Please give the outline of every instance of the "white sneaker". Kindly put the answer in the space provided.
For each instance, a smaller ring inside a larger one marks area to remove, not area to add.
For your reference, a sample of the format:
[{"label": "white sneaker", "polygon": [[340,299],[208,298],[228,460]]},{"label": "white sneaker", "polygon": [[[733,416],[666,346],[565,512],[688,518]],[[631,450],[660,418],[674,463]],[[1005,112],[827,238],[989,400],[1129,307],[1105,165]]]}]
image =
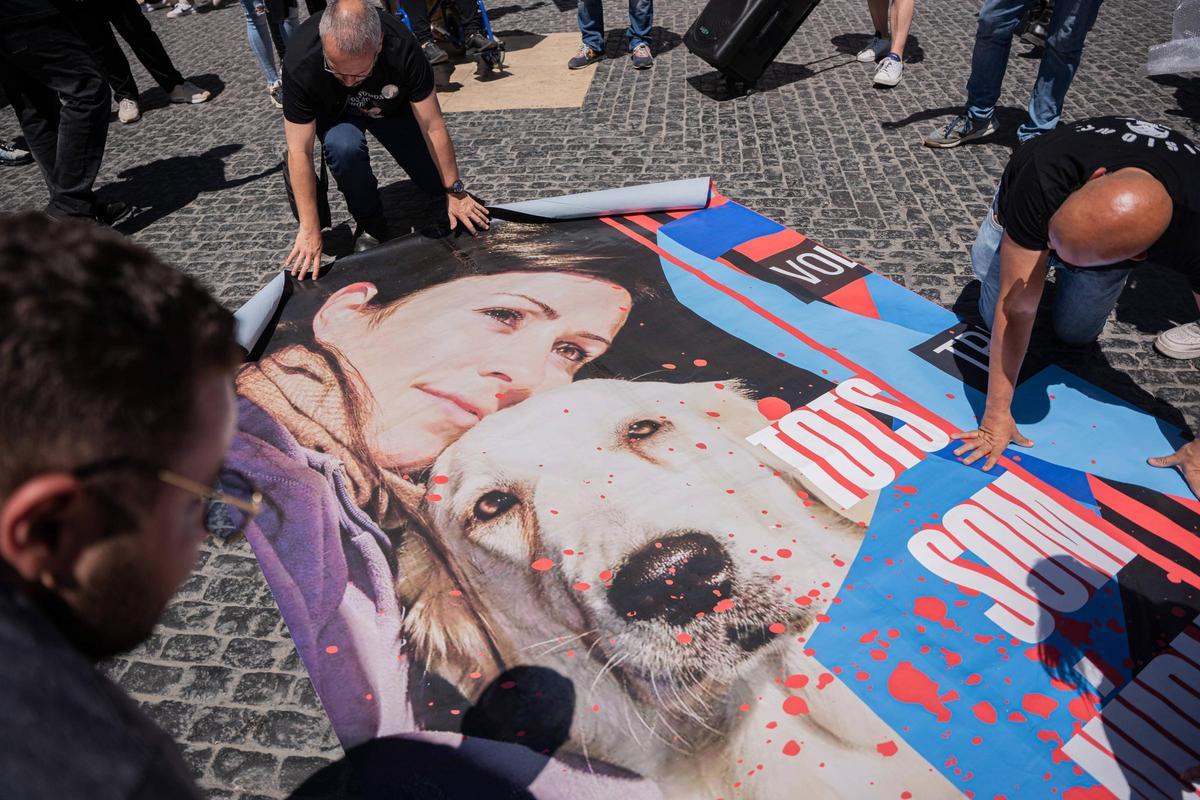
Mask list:
[{"label": "white sneaker", "polygon": [[890,51],[890,40],[873,36],[870,43],[856,55],[857,62],[870,63],[878,61]]},{"label": "white sneaker", "polygon": [[879,86],[892,87],[898,84],[901,78],[903,70],[903,62],[892,58],[885,58],[879,63],[874,76],[874,84]]},{"label": "white sneaker", "polygon": [[282,84],[281,80],[277,80],[268,87],[269,96],[271,101],[276,107],[281,109],[283,108],[282,97]]},{"label": "white sneaker", "polygon": [[118,118],[121,123],[127,124],[137,121],[140,117],[140,109],[138,103],[132,99],[121,99],[118,105]]},{"label": "white sneaker", "polygon": [[173,9],[167,13],[167,16],[171,18],[177,18],[194,12],[194,8],[191,4],[183,2],[177,2]]},{"label": "white sneaker", "polygon": [[194,104],[203,103],[211,97],[211,93],[207,90],[202,89],[191,82],[186,80],[172,89],[169,93],[169,98],[171,103]]},{"label": "white sneaker", "polygon": [[1154,343],[1157,350],[1164,355],[1177,359],[1188,359],[1200,357],[1200,322],[1191,322],[1165,331],[1159,334]]}]

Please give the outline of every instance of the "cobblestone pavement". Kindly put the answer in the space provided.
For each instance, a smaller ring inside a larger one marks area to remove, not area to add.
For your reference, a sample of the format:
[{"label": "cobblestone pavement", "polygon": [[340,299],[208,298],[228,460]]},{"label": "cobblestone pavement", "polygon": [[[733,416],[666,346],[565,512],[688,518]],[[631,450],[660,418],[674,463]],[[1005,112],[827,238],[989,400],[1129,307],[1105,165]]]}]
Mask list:
[{"label": "cobblestone pavement", "polygon": [[[870,32],[865,0],[825,0],[768,71],[758,93],[728,101],[714,72],[681,47],[681,37],[701,5],[699,0],[658,0],[655,34],[659,60],[649,73],[631,70],[620,30],[608,34],[610,59],[600,64],[583,108],[459,114],[449,118],[465,181],[492,202],[708,174],[725,194],[875,266],[883,274],[942,304],[969,309],[976,294],[969,284],[969,247],[1011,148],[1038,62],[1023,45],[1015,47],[998,115],[1010,138],[936,153],[921,146],[921,136],[962,102],[978,3],[974,0],[919,0],[904,81],[890,92],[872,88],[869,68],[852,60]],[[113,124],[99,184],[103,198],[130,200],[146,209],[122,229],[210,286],[228,305],[240,304],[277,269],[294,236],[279,174],[282,130],[246,41],[243,15],[237,5],[175,21],[156,11],[151,19],[182,71],[219,94],[205,106],[173,107],[137,66],[146,117],[136,125]],[[105,666],[184,747],[188,762],[213,798],[281,797],[340,752],[248,546],[211,546],[148,643]],[[1181,277],[1148,268],[1128,288],[1097,349],[1058,352],[1042,331],[1033,346],[1127,400],[1195,430],[1200,422],[1200,362],[1169,363],[1148,348],[1158,330],[1194,317],[1195,309]],[[1170,37],[1166,0],[1107,0],[1065,107],[1068,119],[1109,112],[1140,115],[1200,137],[1200,80],[1141,78],[1147,47]],[[493,1],[492,17],[498,32],[573,31],[575,5],[567,0]],[[0,188],[0,211],[45,204],[45,191],[35,168],[5,170]],[[398,168],[377,159],[384,186],[402,180]],[[406,182],[386,190],[393,206],[404,206]],[[0,136],[13,132],[12,116],[0,111]],[[611,3],[610,23],[622,21],[624,3]],[[335,219],[347,216],[335,192]]]}]

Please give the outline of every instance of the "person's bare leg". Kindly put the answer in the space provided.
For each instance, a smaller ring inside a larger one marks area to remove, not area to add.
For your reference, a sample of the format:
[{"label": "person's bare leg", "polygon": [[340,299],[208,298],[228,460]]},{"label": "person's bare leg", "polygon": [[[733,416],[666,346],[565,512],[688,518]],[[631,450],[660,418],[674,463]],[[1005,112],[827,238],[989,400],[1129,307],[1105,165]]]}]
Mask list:
[{"label": "person's bare leg", "polygon": [[890,11],[891,52],[903,57],[909,31],[914,13],[915,0],[892,0]]},{"label": "person's bare leg", "polygon": [[889,0],[868,0],[869,11],[875,31],[883,38],[887,39],[888,33],[888,8]]}]

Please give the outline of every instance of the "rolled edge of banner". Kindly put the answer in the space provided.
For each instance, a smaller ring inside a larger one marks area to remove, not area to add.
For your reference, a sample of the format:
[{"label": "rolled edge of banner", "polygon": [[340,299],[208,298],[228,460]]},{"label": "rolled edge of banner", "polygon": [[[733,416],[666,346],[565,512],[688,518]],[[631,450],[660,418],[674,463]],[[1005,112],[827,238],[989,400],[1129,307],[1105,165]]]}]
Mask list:
[{"label": "rolled edge of banner", "polygon": [[1189,37],[1191,38],[1178,39],[1152,46],[1148,49],[1148,59],[1145,70],[1147,76],[1200,71],[1200,37]]},{"label": "rolled edge of banner", "polygon": [[236,326],[236,340],[248,352],[253,352],[258,342],[274,317],[285,294],[286,282],[285,273],[281,271],[238,309],[234,314]]},{"label": "rolled edge of banner", "polygon": [[562,220],[668,211],[693,210],[707,207],[711,199],[712,183],[709,177],[693,178],[581,193],[496,205],[492,209],[532,219]]}]

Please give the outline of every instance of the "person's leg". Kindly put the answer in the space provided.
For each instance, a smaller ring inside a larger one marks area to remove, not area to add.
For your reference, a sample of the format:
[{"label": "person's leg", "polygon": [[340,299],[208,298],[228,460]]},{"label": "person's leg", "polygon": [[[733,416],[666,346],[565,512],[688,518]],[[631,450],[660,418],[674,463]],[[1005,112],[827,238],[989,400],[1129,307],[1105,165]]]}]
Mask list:
[{"label": "person's leg", "polygon": [[464,38],[482,32],[482,16],[478,0],[455,0],[455,4],[463,30]]},{"label": "person's leg", "polygon": [[883,40],[889,38],[889,15],[888,10],[889,4],[889,0],[868,0],[868,7],[875,35]]},{"label": "person's leg", "polygon": [[1056,0],[1053,10],[1044,52],[1031,96],[1028,110],[1029,118],[1017,131],[1021,141],[1055,128],[1061,116],[1065,96],[1080,62],[1086,36],[1095,22],[1101,0]]},{"label": "person's leg", "polygon": [[577,0],[577,14],[578,24],[582,35],[583,45],[597,53],[602,53],[604,49],[604,30],[602,0]]},{"label": "person's leg", "polygon": [[432,195],[445,195],[445,190],[439,172],[433,160],[415,117],[407,115],[369,119],[365,124],[366,128],[384,147],[419,188]]},{"label": "person's leg", "polygon": [[284,46],[280,51],[280,57],[281,63],[288,42],[299,25],[298,12],[298,6],[294,3],[289,3],[286,14],[277,27],[280,32],[282,42]]},{"label": "person's leg", "polygon": [[327,164],[346,200],[347,207],[356,220],[373,219],[382,216],[382,204],[378,190],[378,181],[372,170],[363,122],[356,120],[341,119],[328,126],[318,125],[318,132]]},{"label": "person's leg", "polygon": [[974,119],[987,120],[991,118],[1000,93],[1015,30],[1030,0],[985,0],[979,14],[970,74],[967,84],[967,111]]},{"label": "person's leg", "polygon": [[426,0],[399,0],[399,4],[407,16],[411,28],[420,45],[433,40]]},{"label": "person's leg", "polygon": [[[31,124],[25,135],[39,141],[37,157],[46,175],[50,199],[49,212],[64,216],[94,216],[96,211],[93,185],[104,154],[112,95],[109,87],[99,72],[86,43],[60,18],[52,18],[32,25],[10,26],[0,32],[0,48],[24,77],[27,95],[41,94],[43,100],[33,111],[34,119],[30,119],[29,107],[22,111],[22,125]],[[37,115],[51,121],[57,114],[57,136],[52,160],[46,149],[50,138],[46,126],[52,122],[36,123]]]},{"label": "person's leg", "polygon": [[326,0],[306,0],[306,8],[310,16],[315,14],[320,11],[323,11],[326,7]]},{"label": "person's leg", "polygon": [[908,34],[914,14],[915,4],[913,0],[894,0],[891,4],[889,23],[891,44],[890,51],[903,59]]},{"label": "person's leg", "polygon": [[129,46],[137,58],[163,91],[168,92],[185,81],[174,65],[146,16],[140,9],[136,0],[104,0],[103,5],[109,20]]},{"label": "person's leg", "polygon": [[626,32],[628,45],[631,50],[642,44],[650,46],[650,35],[653,19],[653,0],[629,0],[629,25]]},{"label": "person's leg", "polygon": [[980,225],[976,240],[971,251],[972,270],[981,284],[978,309],[985,326],[990,329],[994,320],[994,314],[1000,286],[1000,251],[1003,234],[1003,230],[995,218],[996,196]]},{"label": "person's leg", "polygon": [[128,61],[114,36],[107,17],[107,3],[101,4],[81,3],[74,9],[76,17],[70,21],[74,30],[87,45],[117,101],[127,100],[138,101],[139,91]]},{"label": "person's leg", "polygon": [[1128,261],[1108,267],[1088,268],[1075,268],[1065,264],[1052,255],[1049,262],[1054,269],[1056,285],[1053,312],[1054,330],[1059,339],[1070,345],[1083,345],[1095,340],[1102,330],[1109,315],[1114,309],[1132,268]]},{"label": "person's leg", "polygon": [[49,188],[52,184],[57,153],[60,104],[58,97],[53,91],[33,80],[21,70],[19,64],[7,62],[0,47],[0,83],[15,114],[28,148],[42,172],[45,182]]},{"label": "person's leg", "polygon": [[247,22],[247,39],[268,85],[272,85],[280,78],[275,66],[269,32],[265,13],[258,13],[255,0],[239,0]]}]

